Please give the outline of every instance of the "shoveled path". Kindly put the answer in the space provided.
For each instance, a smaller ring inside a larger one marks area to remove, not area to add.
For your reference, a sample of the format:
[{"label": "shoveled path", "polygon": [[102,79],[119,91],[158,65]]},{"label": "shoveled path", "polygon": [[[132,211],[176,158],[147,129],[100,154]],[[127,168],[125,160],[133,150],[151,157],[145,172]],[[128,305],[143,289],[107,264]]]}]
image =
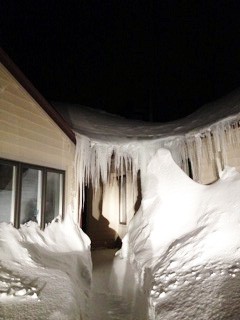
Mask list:
[{"label": "shoveled path", "polygon": [[92,252],[93,266],[93,270],[92,295],[89,306],[90,310],[90,320],[108,320],[112,319],[117,320],[148,320],[147,311],[147,299],[143,292],[139,288],[135,280],[134,274],[131,265],[124,259],[115,256],[116,250],[105,249],[103,250],[96,250]]}]

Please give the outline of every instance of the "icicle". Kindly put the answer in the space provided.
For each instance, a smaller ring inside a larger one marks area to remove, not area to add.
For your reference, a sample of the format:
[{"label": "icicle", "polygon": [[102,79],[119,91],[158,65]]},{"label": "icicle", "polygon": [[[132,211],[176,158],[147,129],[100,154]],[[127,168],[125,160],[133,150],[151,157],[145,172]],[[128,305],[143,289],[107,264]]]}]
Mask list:
[{"label": "icicle", "polygon": [[190,132],[185,135],[162,137],[162,138],[126,140],[123,142],[112,142],[106,139],[102,141],[98,140],[94,140],[82,135],[76,133],[76,140],[77,140],[75,161],[77,178],[76,180],[79,185],[80,191],[80,208],[84,201],[84,187],[91,182],[93,189],[97,189],[102,181],[103,184],[110,182],[110,174],[112,170],[122,177],[125,173],[128,180],[131,179],[133,184],[137,182],[138,171],[140,170],[141,176],[145,176],[146,168],[152,156],[161,148],[166,148],[171,151],[174,160],[185,172],[189,174],[189,163],[190,161],[193,179],[200,182],[202,164],[207,163],[216,164],[218,173],[219,173],[227,162],[228,152],[229,145],[240,147],[240,120],[236,116],[213,124],[204,130],[203,128],[200,132]]},{"label": "icicle", "polygon": [[187,156],[191,164],[191,168],[193,179],[193,180],[198,181],[199,179],[199,166],[198,159],[197,155],[196,142],[193,136],[187,136],[186,139],[187,152]]},{"label": "icicle", "polygon": [[91,156],[90,151],[90,141],[87,137],[80,135],[76,133],[76,139],[77,143],[76,144],[75,165],[76,171],[75,169],[76,177],[76,181],[79,186],[80,206],[80,213],[82,208],[82,203],[84,203],[84,194],[85,178],[89,183],[89,168],[87,165],[88,161]]}]

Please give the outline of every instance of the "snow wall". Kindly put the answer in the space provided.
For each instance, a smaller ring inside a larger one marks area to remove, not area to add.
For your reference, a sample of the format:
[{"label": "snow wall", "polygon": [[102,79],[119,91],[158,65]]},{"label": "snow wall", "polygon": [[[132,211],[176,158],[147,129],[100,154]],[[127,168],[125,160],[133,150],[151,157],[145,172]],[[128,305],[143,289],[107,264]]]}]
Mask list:
[{"label": "snow wall", "polygon": [[[138,279],[145,292],[149,292],[150,312],[150,319],[181,319],[185,318],[208,319],[238,319],[228,315],[232,312],[238,312],[230,307],[231,303],[238,307],[232,296],[232,302],[227,303],[228,295],[222,292],[223,281],[230,283],[229,278],[237,277],[240,269],[240,201],[239,197],[240,183],[240,173],[233,168],[227,167],[223,170],[218,181],[210,185],[202,185],[195,182],[182,171],[174,161],[169,150],[160,149],[152,158],[147,168],[145,179],[142,184],[142,200],[141,207],[130,223],[128,233],[123,240],[123,246],[119,253],[123,257],[129,258],[135,266]],[[199,302],[200,293],[195,295],[197,287],[206,298]],[[189,291],[189,286],[194,289]],[[221,305],[225,306],[222,311]],[[215,306],[219,301],[219,306]]]},{"label": "snow wall", "polygon": [[24,225],[21,225],[20,229],[15,229],[12,225],[4,223],[0,223],[0,279],[0,314],[5,319],[49,319],[53,320],[58,319],[87,319],[88,311],[88,302],[91,282],[92,266],[90,248],[90,240],[73,221],[69,214],[63,222],[53,222],[46,227],[45,230],[41,230],[35,222],[30,222]]},{"label": "snow wall", "polygon": [[152,159],[147,168],[147,172],[142,191],[143,197],[141,207],[130,223],[129,232],[125,239],[122,254],[129,255],[143,267],[153,268],[161,261],[161,268],[166,261],[165,267],[183,268],[208,263],[212,261],[240,259],[240,201],[239,197],[240,183],[240,173],[233,168],[228,167],[223,171],[219,180],[211,185],[201,185],[192,180],[177,166],[168,150],[160,149]]}]

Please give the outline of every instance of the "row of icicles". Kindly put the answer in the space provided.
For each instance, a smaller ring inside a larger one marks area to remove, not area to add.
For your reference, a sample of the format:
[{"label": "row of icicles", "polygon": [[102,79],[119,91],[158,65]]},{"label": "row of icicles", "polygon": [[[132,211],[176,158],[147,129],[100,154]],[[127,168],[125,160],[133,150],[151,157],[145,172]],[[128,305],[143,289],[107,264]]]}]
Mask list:
[{"label": "row of icicles", "polygon": [[101,140],[93,140],[76,132],[76,149],[75,166],[77,178],[76,180],[80,187],[80,203],[84,204],[84,187],[90,183],[95,191],[99,186],[101,181],[104,184],[109,183],[110,173],[114,172],[119,176],[123,176],[128,171],[127,178],[132,180],[133,184],[136,180],[138,171],[143,175],[145,174],[147,165],[154,154],[161,148],[166,148],[170,150],[175,161],[187,174],[192,176],[193,180],[200,182],[201,166],[203,162],[212,163],[212,167],[215,172],[216,178],[227,163],[228,155],[228,145],[240,145],[239,120],[231,120],[227,119],[213,125],[202,133],[192,134],[190,133],[183,136],[178,136],[163,138],[152,140],[132,140],[122,143],[107,141],[101,142]]}]

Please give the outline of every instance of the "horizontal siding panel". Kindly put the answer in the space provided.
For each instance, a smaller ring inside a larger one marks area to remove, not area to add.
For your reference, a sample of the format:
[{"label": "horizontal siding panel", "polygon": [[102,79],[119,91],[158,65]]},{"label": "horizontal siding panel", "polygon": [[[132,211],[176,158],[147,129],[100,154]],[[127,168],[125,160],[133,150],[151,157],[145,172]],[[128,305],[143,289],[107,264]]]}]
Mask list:
[{"label": "horizontal siding panel", "polygon": [[25,90],[15,78],[1,65],[0,66],[0,84],[2,78],[5,82],[6,80],[9,85],[8,88],[12,88],[10,90],[14,92],[16,92],[17,89],[18,91],[19,96],[26,97],[26,93],[27,94]]},{"label": "horizontal siding panel", "polygon": [[26,98],[27,93],[26,92],[16,80],[10,75],[5,75],[2,71],[0,68],[0,85],[7,88],[11,93],[16,94],[16,91],[18,95],[23,98]]},{"label": "horizontal siding panel", "polygon": [[18,107],[26,111],[29,111],[41,117],[45,117],[47,115],[46,114],[41,107],[39,107],[33,98],[26,94],[22,96],[21,97],[19,93],[22,91],[19,88],[15,89],[17,88],[8,87],[4,92],[1,98],[6,102],[9,102]]},{"label": "horizontal siding panel", "polygon": [[25,137],[33,141],[37,141],[57,148],[62,150],[63,141],[64,140],[60,138],[56,139],[50,135],[46,135],[44,131],[42,129],[41,133],[43,134],[39,134],[35,129],[36,126],[32,127],[27,127],[23,122],[22,126],[17,126],[13,124],[10,124],[6,122],[0,120],[0,131],[5,132],[11,132],[11,134],[15,135],[19,135],[23,137]]},{"label": "horizontal siding panel", "polygon": [[17,117],[8,113],[2,112],[0,109],[0,121],[3,123],[7,123],[13,127],[17,128],[22,127],[26,129],[32,128],[31,129],[31,131],[33,131],[41,135],[43,135],[47,137],[51,137],[52,139],[59,140],[63,139],[63,137],[66,141],[67,139],[51,128],[50,129],[45,127],[43,127],[37,124],[25,119],[20,119]]},{"label": "horizontal siding panel", "polygon": [[24,162],[31,164],[40,165],[54,168],[59,169],[66,170],[69,165],[73,163],[73,155],[71,158],[68,154],[68,158],[63,154],[50,154],[41,149],[32,150],[22,145],[17,145],[13,143],[10,143],[6,141],[2,142],[0,140],[0,157],[12,160]]},{"label": "horizontal siding panel", "polygon": [[[0,85],[2,88],[7,87],[5,88],[9,87],[7,88],[13,87],[12,81],[8,79],[3,78],[1,72],[0,74]],[[16,88],[15,89],[16,91]]]},{"label": "horizontal siding panel", "polygon": [[53,146],[50,146],[48,145],[46,139],[43,143],[36,141],[32,140],[29,138],[20,136],[19,134],[14,134],[11,132],[6,132],[1,130],[1,127],[0,130],[0,143],[1,141],[5,141],[8,143],[14,143],[17,145],[22,145],[26,147],[29,147],[30,150],[40,149],[41,150],[45,150],[47,154],[48,153],[54,153],[58,154],[60,152],[64,152],[64,150],[58,148]]},{"label": "horizontal siding panel", "polygon": [[39,113],[37,107],[35,107],[30,103],[26,101],[27,102],[22,102],[22,106],[19,102],[17,105],[15,101],[11,101],[10,102],[8,98],[5,98],[5,94],[1,96],[0,97],[0,105],[1,109],[12,114],[17,115],[21,118],[26,118],[35,122],[43,125],[44,126],[49,125],[47,126],[51,125],[51,123],[47,116],[43,116],[45,115]]},{"label": "horizontal siding panel", "polygon": [[0,63],[0,73],[1,77],[7,80],[11,80],[13,83],[12,76],[12,75],[6,70],[4,66]]},{"label": "horizontal siding panel", "polygon": [[13,96],[15,96],[26,100],[27,102],[27,98],[31,101],[29,98],[30,97],[27,92],[26,92],[24,88],[22,88],[18,83],[14,84],[16,83],[11,83],[11,84],[7,86],[7,88],[6,92],[7,92]]},{"label": "horizontal siding panel", "polygon": [[11,122],[21,123],[22,120],[28,121],[28,122],[39,126],[44,130],[49,129],[54,135],[54,131],[58,136],[63,135],[62,131],[54,126],[51,122],[43,118],[45,117],[40,117],[37,115],[28,111],[23,110],[17,106],[10,103],[6,101],[3,103],[0,99],[0,106],[1,118],[5,112],[5,119],[8,118],[8,121]]}]

